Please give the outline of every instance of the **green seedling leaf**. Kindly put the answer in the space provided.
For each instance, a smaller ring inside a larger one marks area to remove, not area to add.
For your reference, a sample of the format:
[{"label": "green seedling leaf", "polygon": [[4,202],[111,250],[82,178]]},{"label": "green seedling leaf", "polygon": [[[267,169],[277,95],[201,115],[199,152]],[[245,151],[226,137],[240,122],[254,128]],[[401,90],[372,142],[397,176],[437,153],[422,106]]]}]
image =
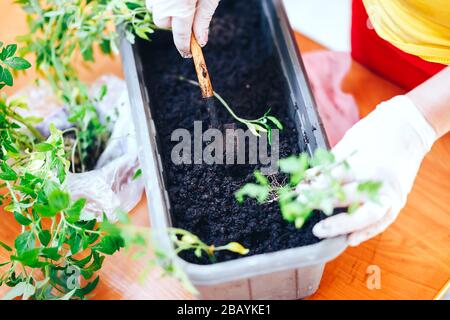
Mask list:
[{"label": "green seedling leaf", "polygon": [[20,57],[12,57],[12,58],[5,60],[4,63],[11,68],[15,70],[23,70],[27,69],[31,67],[31,64],[26,60]]},{"label": "green seedling leaf", "polygon": [[118,251],[125,246],[125,244],[124,239],[120,236],[106,236],[102,238],[101,242],[94,247],[96,251],[97,250],[102,253],[109,255],[111,255]]},{"label": "green seedling leaf", "polygon": [[59,211],[54,211],[50,206],[43,204],[38,204],[38,203],[34,205],[34,209],[40,216],[45,217],[55,217],[58,212]]},{"label": "green seedling leaf", "polygon": [[4,54],[2,50],[1,59],[3,61],[11,57],[16,53],[17,49],[17,45],[15,44],[9,44],[11,45],[7,45],[3,50],[4,50]]},{"label": "green seedling leaf", "polygon": [[60,190],[53,190],[49,195],[48,200],[51,211],[55,212],[59,212],[68,208],[70,204],[70,198],[69,194]]},{"label": "green seedling leaf", "polygon": [[142,176],[142,169],[138,169],[135,173],[132,178],[132,180],[136,180],[140,177]]},{"label": "green seedling leaf", "polygon": [[58,247],[53,247],[51,248],[43,248],[40,253],[40,256],[56,261],[58,261],[61,257],[62,256],[58,253],[59,249]]},{"label": "green seedling leaf", "polygon": [[53,150],[54,148],[54,146],[48,143],[42,142],[44,143],[40,143],[36,145],[35,146],[35,150],[38,152],[48,152]]},{"label": "green seedling leaf", "polygon": [[0,162],[0,170],[1,168],[2,172],[0,172],[0,180],[10,181],[14,181],[17,179],[17,175],[15,171],[5,162]]},{"label": "green seedling leaf", "polygon": [[17,222],[22,225],[26,226],[32,223],[32,221],[23,215],[19,213],[16,211],[14,211],[14,217]]},{"label": "green seedling leaf", "polygon": [[256,180],[260,185],[265,186],[269,186],[269,182],[266,176],[263,175],[260,171],[256,170],[254,173],[254,176]]},{"label": "green seedling leaf", "polygon": [[13,77],[11,73],[7,68],[3,68],[2,80],[5,84],[5,85],[9,86],[13,86]]},{"label": "green seedling leaf", "polygon": [[76,291],[74,294],[74,295],[79,297],[83,297],[87,295],[93,291],[97,286],[99,282],[100,279],[98,275],[93,281],[88,283],[85,287],[77,290]]},{"label": "green seedling leaf", "polygon": [[39,248],[35,248],[24,252],[17,256],[11,256],[12,261],[13,260],[18,261],[25,266],[27,266],[33,268],[37,268],[41,267],[46,264],[45,263],[39,262],[38,256],[39,256]]},{"label": "green seedling leaf", "polygon": [[279,130],[283,130],[283,126],[281,122],[276,118],[273,116],[267,116],[266,118],[270,120]]},{"label": "green seedling leaf", "polygon": [[38,237],[40,241],[42,246],[46,247],[49,243],[51,239],[51,234],[49,230],[42,230],[38,233]]},{"label": "green seedling leaf", "polygon": [[79,252],[82,247],[82,238],[79,234],[75,233],[73,233],[68,242],[72,255],[73,255]]},{"label": "green seedling leaf", "polygon": [[67,216],[67,220],[71,223],[73,223],[77,222],[80,218],[81,213],[83,210],[86,204],[86,199],[82,198],[80,198],[71,205],[65,212]]},{"label": "green seedling leaf", "polygon": [[235,196],[238,202],[241,203],[245,200],[245,197],[248,197],[256,199],[260,203],[264,203],[266,200],[269,194],[269,187],[251,183],[245,185],[235,193]]},{"label": "green seedling leaf", "polygon": [[25,252],[31,250],[35,248],[35,238],[34,234],[30,231],[26,231],[22,233],[15,239],[15,243],[14,245],[17,252],[20,255]]},{"label": "green seedling leaf", "polygon": [[285,173],[290,174],[290,185],[294,186],[298,185],[304,178],[307,169],[309,165],[309,158],[306,153],[299,156],[291,156],[287,158],[279,160],[279,164],[280,170]]}]

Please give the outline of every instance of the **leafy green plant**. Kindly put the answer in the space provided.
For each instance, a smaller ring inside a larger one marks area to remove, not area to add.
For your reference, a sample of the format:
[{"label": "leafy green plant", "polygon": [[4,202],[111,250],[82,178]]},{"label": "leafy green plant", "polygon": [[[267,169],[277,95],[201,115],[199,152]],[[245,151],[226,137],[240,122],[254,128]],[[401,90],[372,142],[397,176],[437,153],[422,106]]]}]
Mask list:
[{"label": "leafy green plant", "polygon": [[5,86],[13,86],[13,78],[12,71],[24,70],[30,68],[31,64],[26,60],[20,57],[16,56],[17,48],[17,44],[11,44],[3,47],[4,43],[0,41],[0,90]]},{"label": "leafy green plant", "polygon": [[79,78],[75,66],[79,65],[79,55],[84,62],[94,63],[94,55],[96,46],[105,54],[111,54],[119,51],[116,44],[118,35],[114,27],[120,25],[129,41],[134,42],[135,34],[144,39],[148,39],[154,28],[151,15],[146,8],[144,0],[69,0],[65,1],[55,0],[17,0],[27,15],[29,31],[26,35],[19,37],[23,45],[22,54],[33,53],[36,57],[36,68],[41,78],[45,79],[51,86],[55,94],[66,106],[70,112],[69,119],[74,125],[75,140],[73,144],[79,159],[75,168],[78,172],[83,172],[92,168],[103,150],[110,135],[105,124],[101,122],[95,107],[96,98],[89,95],[88,87]]},{"label": "leafy green plant", "polygon": [[[2,94],[0,101],[0,200],[0,205],[6,213],[12,215],[21,228],[13,243],[6,243],[0,240],[0,249],[9,253],[9,258],[0,262],[0,286],[5,285],[12,288],[3,298],[8,299],[19,297],[23,299],[86,299],[99,282],[97,272],[101,269],[106,256],[112,255],[123,248],[139,245],[141,252],[145,253],[151,245],[149,229],[131,225],[126,215],[120,215],[122,223],[116,225],[108,222],[106,215],[100,225],[95,219],[87,220],[82,217],[86,203],[85,199],[72,200],[66,189],[65,184],[70,165],[62,132],[51,126],[50,136],[45,140],[33,126],[41,119],[21,117],[16,109],[28,107],[19,100],[9,100]],[[186,250],[194,250],[197,256],[203,251],[212,257],[215,251],[226,250],[245,254],[249,251],[236,243],[218,247],[205,245],[197,236],[183,230],[168,230],[174,242],[177,253]],[[195,290],[190,283],[183,271],[178,268],[171,257],[156,248],[156,258],[163,261],[164,273],[179,278],[190,290]],[[17,64],[10,63],[7,59],[13,57],[17,47],[9,44],[5,58],[8,69],[17,70]],[[31,67],[27,61],[23,60],[18,68]],[[138,169],[133,178],[138,179],[142,172]],[[157,260],[153,259],[148,266],[154,266]]]},{"label": "leafy green plant", "polygon": [[[0,202],[5,212],[11,214],[22,229],[12,245],[0,241],[0,248],[10,253],[8,261],[0,261],[0,265],[5,271],[0,274],[0,285],[4,284],[12,288],[4,298],[14,298],[20,296],[24,299],[58,299],[83,298],[93,290],[100,279],[94,276],[95,272],[101,268],[105,255],[114,253],[122,247],[121,239],[106,235],[98,228],[95,220],[85,221],[79,219],[85,204],[84,198],[73,202],[63,186],[70,166],[65,154],[62,133],[52,126],[50,138],[44,140],[33,126],[38,119],[23,118],[16,112],[16,108],[26,108],[25,104],[17,100],[9,101],[4,94],[0,100],[0,178],[2,191]],[[28,63],[21,62],[22,67],[30,67]],[[14,70],[16,65],[6,64]],[[6,47],[13,48],[15,53],[16,45]]]},{"label": "leafy green plant", "polygon": [[135,226],[131,222],[129,216],[122,212],[118,212],[120,224],[112,224],[108,222],[103,222],[102,227],[110,234],[121,237],[124,241],[125,245],[128,250],[133,249],[135,258],[141,258],[148,253],[147,249],[150,247],[154,248],[155,257],[149,261],[147,270],[143,270],[143,275],[146,275],[150,268],[157,264],[162,267],[165,275],[171,276],[176,278],[189,290],[195,294],[196,290],[192,285],[184,272],[178,266],[175,262],[175,258],[180,252],[193,250],[195,255],[200,258],[205,253],[213,263],[215,260],[215,253],[221,251],[231,251],[245,256],[250,251],[237,242],[231,242],[225,245],[221,246],[208,245],[202,241],[197,236],[186,230],[177,228],[171,228],[160,232],[167,232],[172,241],[175,249],[173,255],[161,249],[158,244],[153,241],[152,237],[153,235],[148,228]]},{"label": "leafy green plant", "polygon": [[[281,172],[288,175],[290,180],[285,184],[271,183],[268,178],[256,170],[254,174],[257,183],[249,183],[245,185],[235,193],[237,201],[241,203],[248,197],[256,199],[260,203],[277,201],[284,219],[295,224],[300,229],[315,210],[319,210],[329,216],[334,212],[336,199],[343,202],[347,199],[343,187],[343,182],[333,176],[332,171],[339,167],[345,170],[352,170],[346,161],[337,161],[332,153],[318,148],[312,157],[305,153],[279,160],[279,168]],[[374,181],[360,181],[356,191],[372,201],[377,201],[378,193],[382,182]],[[349,205],[348,212],[352,213],[362,204],[357,200]],[[321,180],[320,184],[316,183],[319,176]],[[300,184],[308,187],[299,189]]]},{"label": "leafy green plant", "polygon": [[[254,136],[260,136],[260,133],[267,133],[269,144],[272,140],[272,129],[276,128],[283,131],[283,126],[281,122],[275,117],[270,115],[271,108],[261,117],[256,119],[245,119],[238,116],[224,99],[217,92],[213,92],[215,97],[226,109],[233,118],[237,121],[245,125],[251,131]],[[199,85],[198,82],[180,76],[178,80],[197,86]]]}]

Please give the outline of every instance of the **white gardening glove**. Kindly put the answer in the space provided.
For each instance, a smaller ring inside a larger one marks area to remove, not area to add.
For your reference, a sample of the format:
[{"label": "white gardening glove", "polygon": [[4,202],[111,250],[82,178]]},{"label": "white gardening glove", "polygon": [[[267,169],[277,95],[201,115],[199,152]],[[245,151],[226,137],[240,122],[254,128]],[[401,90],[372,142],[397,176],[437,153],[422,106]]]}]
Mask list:
[{"label": "white gardening glove", "polygon": [[314,235],[320,238],[325,238],[348,234],[348,244],[354,246],[382,232],[394,221],[405,204],[423,158],[430,149],[437,137],[436,133],[408,96],[398,96],[379,105],[373,112],[353,126],[345,135],[332,151],[337,160],[347,159],[351,170],[346,170],[341,167],[334,171],[333,175],[344,183],[347,203],[336,203],[336,207],[344,207],[349,205],[357,194],[356,190],[359,182],[370,180],[376,180],[382,182],[378,202],[372,202],[365,199],[357,210],[351,214],[343,213],[332,216],[316,224],[313,229]]},{"label": "white gardening glove", "polygon": [[172,28],[175,45],[183,57],[187,58],[191,57],[190,48],[190,41],[192,30],[200,46],[204,46],[208,43],[209,26],[213,15],[218,5],[220,0],[146,0],[147,8],[153,13],[153,22],[157,27],[167,29]]}]

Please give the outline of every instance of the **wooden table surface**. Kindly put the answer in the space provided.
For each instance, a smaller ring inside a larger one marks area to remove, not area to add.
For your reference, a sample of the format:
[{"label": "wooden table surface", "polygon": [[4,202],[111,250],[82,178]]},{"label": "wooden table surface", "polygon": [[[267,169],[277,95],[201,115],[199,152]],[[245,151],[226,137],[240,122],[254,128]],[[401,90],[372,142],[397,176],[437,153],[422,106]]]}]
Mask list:
[{"label": "wooden table surface", "polygon": [[[355,248],[349,248],[340,256],[326,266],[322,282],[318,291],[311,299],[432,299],[445,284],[450,276],[450,135],[446,135],[437,142],[424,160],[412,192],[405,207],[396,222],[385,232]],[[107,259],[101,273],[101,281],[94,293],[94,299],[189,299],[194,298],[173,279],[161,277],[158,270],[153,270],[142,279],[142,272],[145,268],[145,261],[134,261],[126,253],[120,253]],[[378,103],[402,92],[400,89],[375,75],[357,63],[353,63],[350,71],[343,84],[343,90],[353,94],[360,108],[361,117],[370,112]],[[12,42],[16,36],[26,32],[24,17],[17,5],[12,4],[12,0],[0,3],[0,40],[6,43]],[[106,73],[122,76],[119,58],[98,57],[95,66],[89,69],[81,68],[80,72],[84,80],[93,81],[100,75]],[[0,210],[0,239],[8,243],[12,243],[19,228],[10,215]],[[368,276],[367,268],[373,264],[381,269],[381,289],[367,289],[366,282]],[[131,213],[134,222],[141,225],[149,225],[145,195],[140,203]],[[323,49],[317,44],[297,33],[298,44],[303,52]],[[33,81],[34,75],[33,70],[17,79],[14,91]],[[0,290],[0,297],[8,289],[3,286]],[[6,253],[0,251],[0,262]]]}]

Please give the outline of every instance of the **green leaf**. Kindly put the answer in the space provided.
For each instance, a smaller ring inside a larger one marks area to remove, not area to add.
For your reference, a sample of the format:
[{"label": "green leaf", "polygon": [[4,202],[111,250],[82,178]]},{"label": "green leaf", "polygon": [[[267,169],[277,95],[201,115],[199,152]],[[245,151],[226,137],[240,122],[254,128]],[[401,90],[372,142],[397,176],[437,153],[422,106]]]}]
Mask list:
[{"label": "green leaf", "polygon": [[15,248],[18,254],[21,255],[25,252],[31,250],[35,248],[35,237],[32,231],[26,231],[22,233],[15,239]]},{"label": "green leaf", "polygon": [[61,255],[59,253],[59,247],[53,247],[51,248],[45,248],[41,249],[40,255],[46,258],[56,261],[60,259],[61,257]]},{"label": "green leaf", "polygon": [[128,1],[126,2],[125,3],[128,9],[130,9],[132,11],[136,9],[140,8],[140,5],[134,2]]},{"label": "green leaf", "polygon": [[59,212],[63,210],[67,209],[70,204],[70,198],[69,194],[60,190],[53,190],[49,195],[48,199],[49,205],[52,211],[55,212]]},{"label": "green leaf", "polygon": [[107,85],[106,86],[105,84],[101,86],[101,90],[100,92],[99,99],[100,101],[103,100],[103,99],[106,95],[108,90]]},{"label": "green leaf", "polygon": [[33,188],[26,186],[19,185],[15,185],[14,184],[13,189],[22,193],[26,195],[32,196],[33,198],[37,195],[36,194]]},{"label": "green leaf", "polygon": [[305,220],[311,214],[313,210],[310,208],[297,201],[291,201],[293,202],[289,202],[282,204],[280,204],[280,208],[284,219],[288,221],[293,222],[298,218],[302,218]]},{"label": "green leaf", "polygon": [[35,146],[35,151],[38,152],[48,152],[53,150],[54,148],[54,146],[48,143],[42,142],[44,143],[40,143],[36,145]]},{"label": "green leaf", "polygon": [[132,180],[136,180],[137,179],[141,176],[142,176],[142,170],[140,169],[138,169],[135,173],[132,178]]},{"label": "green leaf", "polygon": [[49,230],[42,230],[38,233],[38,237],[42,245],[45,247],[48,245],[51,239],[51,234]]},{"label": "green leaf", "polygon": [[118,251],[125,246],[124,240],[121,236],[118,235],[114,236],[106,236],[101,239],[100,243],[97,244],[93,249],[97,250],[102,253],[109,255],[111,255]]},{"label": "green leaf", "polygon": [[44,265],[45,265],[45,263],[39,262],[38,258],[39,252],[39,248],[35,248],[21,253],[20,255],[16,256],[11,256],[12,261],[13,260],[18,261],[24,265],[24,266],[28,266],[34,268],[38,268]]},{"label": "green leaf", "polygon": [[20,57],[14,57],[4,61],[5,64],[11,68],[15,70],[23,70],[27,69],[31,67],[31,64],[26,60]]},{"label": "green leaf", "polygon": [[2,171],[0,174],[0,180],[10,181],[14,181],[17,179],[17,175],[13,169],[5,162],[0,162],[0,167]]},{"label": "green leaf", "polygon": [[90,282],[84,287],[80,289],[76,290],[75,295],[79,297],[83,297],[90,293],[96,288],[98,284],[100,279],[98,275],[92,282]]},{"label": "green leaf", "polygon": [[0,241],[0,246],[4,248],[4,249],[8,251],[12,251],[12,248],[6,244],[4,242]]},{"label": "green leaf", "polygon": [[90,261],[92,257],[92,254],[91,254],[82,259],[78,260],[77,260],[72,257],[70,257],[68,258],[71,263],[72,261],[72,263],[80,268],[84,268]]},{"label": "green leaf", "polygon": [[55,211],[49,206],[44,204],[40,204],[38,203],[34,205],[34,210],[38,213],[39,213],[41,217],[55,217],[58,212],[59,211]]},{"label": "green leaf", "polygon": [[79,252],[81,248],[82,237],[78,234],[77,233],[73,233],[68,242],[69,246],[70,246],[71,254],[73,255]]},{"label": "green leaf", "polygon": [[80,198],[71,205],[65,212],[67,216],[67,220],[71,223],[73,223],[77,222],[80,218],[81,213],[84,208],[86,204],[86,199],[82,198]]},{"label": "green leaf", "polygon": [[17,45],[15,44],[10,44],[4,48],[5,52],[4,56],[2,56],[3,60],[7,59],[11,57],[16,53],[17,49]]},{"label": "green leaf", "polygon": [[11,73],[8,69],[4,68],[3,71],[2,81],[8,86],[13,86],[13,78]]},{"label": "green leaf", "polygon": [[14,217],[17,222],[22,225],[26,226],[32,223],[32,221],[23,215],[19,213],[16,211],[14,211]]},{"label": "green leaf", "polygon": [[266,118],[270,120],[279,130],[283,130],[283,126],[281,122],[276,118],[272,116],[267,116]]},{"label": "green leaf", "polygon": [[290,184],[294,186],[298,185],[304,178],[305,173],[308,167],[309,159],[307,154],[304,153],[299,156],[291,156],[287,158],[279,160],[279,167],[282,172],[290,174]]},{"label": "green leaf", "polygon": [[111,54],[112,50],[111,49],[111,41],[108,39],[104,39],[100,44],[101,51],[106,54]]},{"label": "green leaf", "polygon": [[265,176],[259,171],[257,169],[254,173],[254,176],[257,182],[262,185],[265,186],[269,186],[269,182],[266,176]]},{"label": "green leaf", "polygon": [[235,193],[235,196],[238,202],[241,203],[244,201],[246,196],[252,198],[256,199],[260,203],[264,203],[267,198],[269,194],[269,187],[251,183],[249,183],[245,185]]}]

